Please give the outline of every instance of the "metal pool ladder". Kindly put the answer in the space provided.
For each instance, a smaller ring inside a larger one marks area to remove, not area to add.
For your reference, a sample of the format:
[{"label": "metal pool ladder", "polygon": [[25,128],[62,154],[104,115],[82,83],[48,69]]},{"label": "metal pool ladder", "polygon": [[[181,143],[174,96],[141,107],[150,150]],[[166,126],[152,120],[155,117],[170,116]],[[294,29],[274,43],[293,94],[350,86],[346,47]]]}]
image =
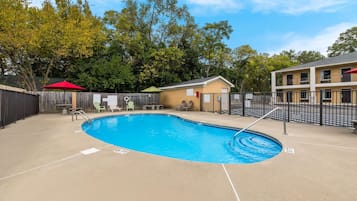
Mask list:
[{"label": "metal pool ladder", "polygon": [[[243,132],[257,123],[261,120],[263,119],[272,113],[277,110],[283,110],[279,107],[277,107],[273,109],[255,121],[250,124],[246,127],[240,130],[233,135],[233,143],[234,143],[236,138],[239,134]],[[283,125],[284,129],[283,134],[286,135],[287,135],[286,128],[285,114],[284,116]]]},{"label": "metal pool ladder", "polygon": [[90,122],[93,120],[82,110],[78,110],[73,112],[72,113],[72,122],[74,119],[73,115],[74,116],[75,114],[76,118],[77,120],[77,115],[79,115],[85,119],[85,120]]}]

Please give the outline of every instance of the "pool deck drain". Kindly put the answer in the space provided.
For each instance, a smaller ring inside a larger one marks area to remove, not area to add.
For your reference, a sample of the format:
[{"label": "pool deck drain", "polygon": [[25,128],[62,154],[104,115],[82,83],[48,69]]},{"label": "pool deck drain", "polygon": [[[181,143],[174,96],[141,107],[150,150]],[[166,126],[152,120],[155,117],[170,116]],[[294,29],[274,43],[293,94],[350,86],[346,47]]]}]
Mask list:
[{"label": "pool deck drain", "polygon": [[286,153],[291,154],[295,154],[295,149],[290,147],[286,147],[284,150]]},{"label": "pool deck drain", "polygon": [[124,155],[128,153],[129,153],[129,151],[124,149],[116,149],[118,150],[113,150],[113,152],[119,154]]},{"label": "pool deck drain", "polygon": [[[259,163],[244,165],[199,163],[179,160],[147,154],[107,144],[78,131],[83,121],[71,121],[71,116],[55,114],[41,114],[17,122],[8,126],[0,131],[0,201],[23,200],[31,200],[42,201],[78,200],[95,201],[100,200],[113,201],[117,200],[134,201],[141,200],[168,201],[228,201],[237,200],[262,201],[293,200],[300,201],[311,200],[318,201],[357,200],[357,172],[355,168],[357,164],[357,136],[348,128],[325,127],[294,123],[287,123],[288,136],[282,135],[282,122],[270,120],[263,120],[251,129],[273,136],[280,141],[285,148],[294,148],[295,153],[293,156],[284,152],[273,158]],[[170,110],[158,112],[181,116],[191,120],[236,127],[244,127],[256,119],[236,116],[232,116],[198,112],[178,112]],[[78,152],[92,147],[101,150],[94,154],[84,155]],[[89,114],[91,118],[105,115],[138,113],[134,112],[105,113]],[[124,157],[119,157],[115,150],[131,151]],[[145,111],[145,113],[151,112],[155,113],[158,111]]]},{"label": "pool deck drain", "polygon": [[88,155],[93,154],[100,151],[99,149],[93,147],[88,149],[86,149],[79,152],[84,155]]}]

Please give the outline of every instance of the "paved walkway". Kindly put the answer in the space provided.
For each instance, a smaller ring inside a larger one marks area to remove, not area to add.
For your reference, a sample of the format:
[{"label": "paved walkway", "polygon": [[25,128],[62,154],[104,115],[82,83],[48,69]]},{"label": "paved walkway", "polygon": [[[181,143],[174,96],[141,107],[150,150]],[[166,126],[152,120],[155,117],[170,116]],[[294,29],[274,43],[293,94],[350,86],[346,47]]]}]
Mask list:
[{"label": "paved walkway", "polygon": [[[0,131],[0,201],[77,201],[81,200],[90,201],[115,201],[119,200],[128,201],[237,201],[342,201],[357,201],[357,135],[352,134],[352,130],[347,128],[325,127],[293,123],[287,124],[288,136],[282,135],[282,123],[274,120],[264,120],[251,129],[273,136],[281,141],[285,149],[294,150],[295,154],[284,152],[273,158],[260,163],[247,165],[226,165],[191,162],[167,158],[133,151],[123,154],[113,152],[121,148],[106,144],[87,135],[81,130],[81,120],[72,122],[70,116],[64,116],[56,114],[41,114],[17,122],[8,126]],[[175,114],[184,118],[210,123],[239,127],[244,127],[256,119],[208,113],[192,112],[160,111]],[[80,151],[93,147],[101,150],[96,153],[85,156]],[[104,115],[112,115],[111,112],[101,114],[88,114],[92,117]],[[154,113],[158,111],[148,111]]]}]

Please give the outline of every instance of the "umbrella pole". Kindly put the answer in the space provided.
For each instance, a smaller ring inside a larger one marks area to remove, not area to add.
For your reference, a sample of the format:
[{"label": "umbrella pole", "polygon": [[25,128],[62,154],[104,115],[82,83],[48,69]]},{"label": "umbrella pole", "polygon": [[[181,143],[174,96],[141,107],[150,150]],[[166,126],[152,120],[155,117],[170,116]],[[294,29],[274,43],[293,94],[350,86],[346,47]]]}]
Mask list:
[{"label": "umbrella pole", "polygon": [[[67,110],[66,106],[64,106],[62,112],[63,115],[67,115]],[[64,104],[66,104],[65,99],[65,94],[66,96],[65,91],[64,89],[64,91]]]}]

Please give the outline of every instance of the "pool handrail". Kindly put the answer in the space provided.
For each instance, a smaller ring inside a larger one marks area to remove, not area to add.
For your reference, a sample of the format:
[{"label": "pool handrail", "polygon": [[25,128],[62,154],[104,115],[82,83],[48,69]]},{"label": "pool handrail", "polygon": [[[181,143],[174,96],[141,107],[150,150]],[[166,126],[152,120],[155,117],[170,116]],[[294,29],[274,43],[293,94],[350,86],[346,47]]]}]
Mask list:
[{"label": "pool handrail", "polygon": [[86,121],[90,122],[93,120],[82,110],[76,110],[78,111],[74,111],[72,114],[72,122],[73,120],[73,115],[76,115],[76,119],[77,119],[77,115],[79,115],[85,119]]},{"label": "pool handrail", "polygon": [[[277,110],[282,109],[279,107],[277,107],[273,109],[272,110],[265,114],[261,117],[250,124],[246,127],[240,130],[233,135],[233,141],[235,141],[235,139],[238,135],[251,127],[269,115]],[[284,122],[283,120],[284,128],[284,133],[282,134],[287,135],[286,130],[286,126],[285,115],[284,118]]]}]

